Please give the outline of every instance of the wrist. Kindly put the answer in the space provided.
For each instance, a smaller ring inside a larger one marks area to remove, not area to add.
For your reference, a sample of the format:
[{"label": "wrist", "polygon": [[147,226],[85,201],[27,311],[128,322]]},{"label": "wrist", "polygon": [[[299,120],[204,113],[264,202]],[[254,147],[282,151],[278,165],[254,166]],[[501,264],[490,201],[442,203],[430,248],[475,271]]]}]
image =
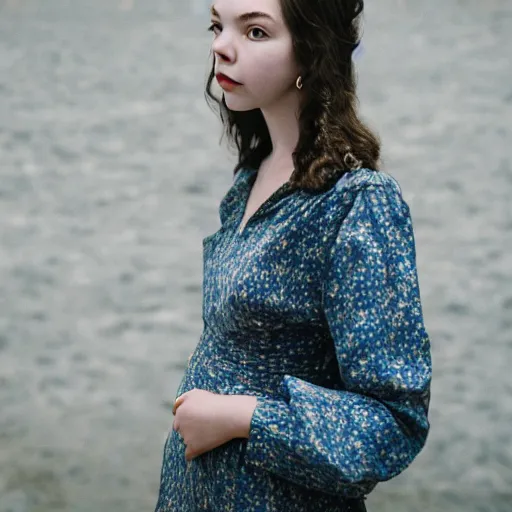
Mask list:
[{"label": "wrist", "polygon": [[232,402],[232,407],[235,412],[233,429],[234,433],[233,437],[248,438],[250,433],[250,427],[253,414],[257,404],[257,397],[246,395],[231,395],[230,398]]}]

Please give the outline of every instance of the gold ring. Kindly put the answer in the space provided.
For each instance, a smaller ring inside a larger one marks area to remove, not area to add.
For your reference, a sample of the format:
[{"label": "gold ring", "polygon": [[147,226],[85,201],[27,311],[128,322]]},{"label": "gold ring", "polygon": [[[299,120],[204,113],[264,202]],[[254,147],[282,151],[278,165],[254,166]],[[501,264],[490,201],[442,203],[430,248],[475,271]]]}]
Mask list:
[{"label": "gold ring", "polygon": [[174,403],[173,410],[174,411],[176,411],[179,406],[180,404],[181,406],[181,401],[178,405],[178,402],[182,396],[181,394],[175,401]]}]

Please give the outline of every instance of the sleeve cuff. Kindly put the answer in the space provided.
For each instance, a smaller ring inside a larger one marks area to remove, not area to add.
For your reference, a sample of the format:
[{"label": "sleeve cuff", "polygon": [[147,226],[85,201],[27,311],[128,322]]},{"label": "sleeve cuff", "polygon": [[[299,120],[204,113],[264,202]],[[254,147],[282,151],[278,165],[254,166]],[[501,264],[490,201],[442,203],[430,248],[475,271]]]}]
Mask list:
[{"label": "sleeve cuff", "polygon": [[287,429],[289,429],[289,413],[287,404],[278,400],[268,399],[261,397],[257,397],[257,404],[251,420],[249,436],[246,447],[245,458],[246,462],[255,466],[269,468],[269,467],[281,465],[277,459],[283,457],[283,452],[282,439],[288,438]]}]

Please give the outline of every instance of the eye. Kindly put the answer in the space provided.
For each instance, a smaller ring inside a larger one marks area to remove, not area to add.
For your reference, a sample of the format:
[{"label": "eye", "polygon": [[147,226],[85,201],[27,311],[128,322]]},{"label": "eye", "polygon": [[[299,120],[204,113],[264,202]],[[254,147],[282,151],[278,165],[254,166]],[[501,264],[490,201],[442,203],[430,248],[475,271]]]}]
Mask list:
[{"label": "eye", "polygon": [[206,30],[211,31],[215,34],[217,34],[216,30],[219,30],[219,32],[222,28],[220,24],[216,22],[213,22],[208,28],[208,29]]},{"label": "eye", "polygon": [[258,32],[264,36],[262,37],[255,37],[256,40],[264,38],[264,37],[268,35],[260,28],[256,27],[254,27],[248,32],[250,33],[254,33],[254,31]]}]

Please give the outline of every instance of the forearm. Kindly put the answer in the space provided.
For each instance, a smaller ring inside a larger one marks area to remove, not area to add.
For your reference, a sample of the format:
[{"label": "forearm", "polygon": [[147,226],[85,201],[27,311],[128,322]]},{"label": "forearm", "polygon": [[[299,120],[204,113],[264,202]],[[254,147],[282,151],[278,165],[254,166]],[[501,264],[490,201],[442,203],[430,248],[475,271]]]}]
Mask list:
[{"label": "forearm", "polygon": [[252,417],[257,403],[257,399],[255,396],[243,395],[228,395],[229,399],[228,414],[232,422],[231,426],[233,434],[233,438],[248,438],[249,436]]},{"label": "forearm", "polygon": [[[289,375],[285,380],[286,395],[279,399],[262,398],[254,411],[249,438],[245,454],[245,463],[268,471],[299,485],[337,495],[357,498],[369,493],[379,481],[385,481],[400,473],[414,458],[424,444],[425,431],[428,427],[423,409],[412,397],[400,404],[389,402],[386,406],[378,400],[353,392],[323,388]],[[397,422],[393,413],[398,413],[403,421]]]}]

